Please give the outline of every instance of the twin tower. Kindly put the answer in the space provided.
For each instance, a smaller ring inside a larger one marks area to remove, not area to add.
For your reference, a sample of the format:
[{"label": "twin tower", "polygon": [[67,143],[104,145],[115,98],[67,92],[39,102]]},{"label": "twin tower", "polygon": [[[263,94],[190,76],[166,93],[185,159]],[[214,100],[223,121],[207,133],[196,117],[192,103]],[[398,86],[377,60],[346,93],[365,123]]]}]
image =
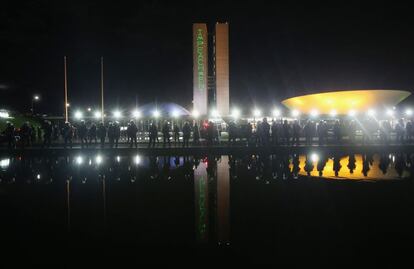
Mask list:
[{"label": "twin tower", "polygon": [[[216,23],[214,33],[209,35],[207,25],[203,23],[197,23],[193,25],[193,109],[198,112],[201,116],[207,116],[210,109],[214,108],[220,116],[227,116],[230,114],[229,93],[229,27],[228,23]],[[210,64],[209,58],[210,53],[212,61]],[[210,42],[214,45],[209,47]]]}]

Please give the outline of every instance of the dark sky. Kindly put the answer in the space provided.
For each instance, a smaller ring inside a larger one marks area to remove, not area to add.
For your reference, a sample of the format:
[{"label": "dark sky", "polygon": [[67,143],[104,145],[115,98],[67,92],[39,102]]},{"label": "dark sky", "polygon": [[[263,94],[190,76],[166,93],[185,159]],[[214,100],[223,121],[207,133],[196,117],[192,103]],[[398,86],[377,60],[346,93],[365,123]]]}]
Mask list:
[{"label": "dark sky", "polygon": [[228,21],[230,25],[230,72],[231,102],[240,106],[250,106],[256,104],[271,105],[291,96],[331,89],[390,88],[410,90],[414,88],[414,25],[410,7],[399,4],[395,6],[383,4],[379,1],[374,5],[354,4],[348,1],[343,4],[319,5],[314,3],[309,5],[296,4],[282,5],[265,1],[194,1],[193,5],[179,1],[113,1],[107,4],[102,1],[53,1],[8,1],[2,4],[0,11],[0,105],[21,109],[30,107],[31,93],[40,93],[43,97],[38,109],[51,112],[60,112],[63,93],[63,56],[68,55],[70,102],[78,107],[98,105],[99,89],[99,56],[105,57],[105,88],[108,107],[133,107],[137,95],[140,104],[156,100],[176,102],[185,106],[191,105],[192,93],[192,22],[208,22],[212,29],[216,21]]}]

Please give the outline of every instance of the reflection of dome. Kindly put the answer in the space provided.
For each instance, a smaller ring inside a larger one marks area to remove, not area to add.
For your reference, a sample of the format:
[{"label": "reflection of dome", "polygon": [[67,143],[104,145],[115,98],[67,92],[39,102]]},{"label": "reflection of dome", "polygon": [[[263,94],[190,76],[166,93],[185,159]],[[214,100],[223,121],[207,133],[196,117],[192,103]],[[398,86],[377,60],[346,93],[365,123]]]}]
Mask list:
[{"label": "reflection of dome", "polygon": [[145,117],[150,117],[154,116],[154,111],[158,111],[160,117],[173,117],[177,116],[179,117],[184,116],[188,116],[191,114],[188,110],[177,104],[173,103],[150,103],[143,106],[139,107],[139,111],[143,114],[141,115]]},{"label": "reflection of dome", "polygon": [[393,90],[354,90],[350,91],[339,91],[306,95],[287,99],[282,102],[284,105],[290,109],[295,109],[305,114],[309,114],[312,110],[316,110],[321,114],[330,114],[334,109],[338,115],[339,114],[343,115],[348,113],[352,110],[359,111],[367,111],[372,108],[382,109],[391,108],[407,98],[411,93],[407,91]]}]

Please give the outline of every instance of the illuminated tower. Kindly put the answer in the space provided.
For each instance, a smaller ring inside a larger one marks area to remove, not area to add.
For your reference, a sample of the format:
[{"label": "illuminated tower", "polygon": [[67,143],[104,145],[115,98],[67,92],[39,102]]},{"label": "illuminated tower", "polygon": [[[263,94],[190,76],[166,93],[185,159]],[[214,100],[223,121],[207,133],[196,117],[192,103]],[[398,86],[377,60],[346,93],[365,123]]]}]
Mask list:
[{"label": "illuminated tower", "polygon": [[197,111],[201,115],[208,115],[208,94],[207,90],[208,76],[208,38],[207,25],[202,23],[193,24],[193,109]]},{"label": "illuminated tower", "polygon": [[230,114],[229,103],[229,38],[229,27],[228,23],[217,23],[215,30],[215,62],[216,84],[216,106],[218,113],[222,116],[227,116]]}]

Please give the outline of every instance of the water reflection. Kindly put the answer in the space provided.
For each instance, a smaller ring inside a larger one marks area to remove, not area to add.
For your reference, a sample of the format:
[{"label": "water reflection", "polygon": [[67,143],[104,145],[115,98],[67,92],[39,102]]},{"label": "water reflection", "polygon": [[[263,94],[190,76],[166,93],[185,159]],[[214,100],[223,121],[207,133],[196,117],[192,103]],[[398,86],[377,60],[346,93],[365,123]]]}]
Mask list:
[{"label": "water reflection", "polygon": [[[194,221],[194,236],[198,243],[216,242],[221,245],[229,245],[231,240],[230,221],[230,192],[232,179],[269,184],[281,180],[295,180],[303,178],[321,178],[331,180],[362,180],[373,181],[409,178],[414,171],[414,155],[401,153],[391,154],[371,154],[365,153],[349,155],[326,155],[310,152],[309,154],[230,156],[151,156],[132,155],[130,156],[80,155],[31,157],[23,156],[13,156],[0,159],[0,180],[3,185],[17,185],[36,184],[55,185],[59,187],[52,190],[62,190],[61,198],[65,203],[67,229],[71,230],[74,220],[74,209],[80,202],[79,193],[87,188],[88,195],[81,198],[95,200],[98,219],[102,220],[103,230],[106,230],[118,208],[113,205],[115,197],[122,197],[125,191],[135,190],[134,197],[138,196],[138,191],[151,193],[154,197],[158,191],[169,191],[177,186],[178,192],[171,199],[178,199],[187,192],[186,185],[191,187]],[[121,184],[126,188],[117,195],[113,194],[120,187],[115,184]],[[148,186],[158,186],[155,190]]]}]

